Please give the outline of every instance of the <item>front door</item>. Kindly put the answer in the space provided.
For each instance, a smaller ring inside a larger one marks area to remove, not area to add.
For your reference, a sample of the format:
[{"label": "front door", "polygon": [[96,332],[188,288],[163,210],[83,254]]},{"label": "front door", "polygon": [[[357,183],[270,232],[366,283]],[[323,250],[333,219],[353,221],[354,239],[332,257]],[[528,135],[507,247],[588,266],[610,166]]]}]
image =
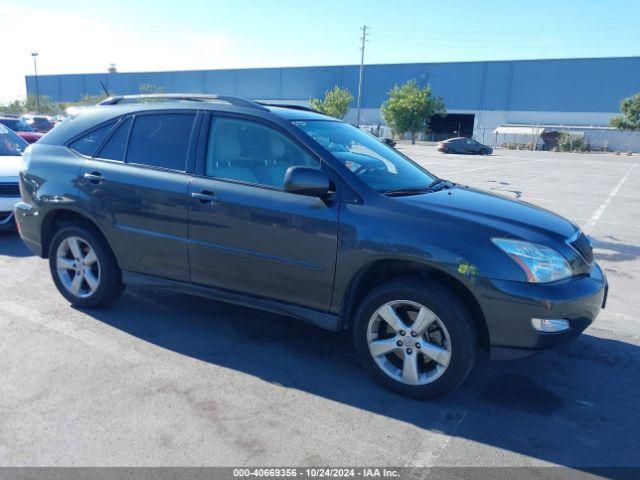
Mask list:
[{"label": "front door", "polygon": [[339,204],[336,193],[333,198],[325,199],[287,193],[282,189],[287,168],[294,165],[321,166],[320,160],[277,127],[245,118],[216,116],[205,127],[207,138],[200,175],[193,179],[190,189],[189,254],[192,282],[304,306],[328,312],[331,302],[336,258]]}]

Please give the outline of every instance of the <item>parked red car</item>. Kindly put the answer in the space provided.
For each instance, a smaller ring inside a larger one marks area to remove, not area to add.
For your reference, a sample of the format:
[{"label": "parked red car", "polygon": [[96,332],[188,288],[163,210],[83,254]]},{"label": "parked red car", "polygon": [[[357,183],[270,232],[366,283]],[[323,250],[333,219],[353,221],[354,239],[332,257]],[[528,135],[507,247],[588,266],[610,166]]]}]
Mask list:
[{"label": "parked red car", "polygon": [[35,142],[42,137],[44,133],[37,132],[28,124],[23,120],[18,118],[8,117],[0,117],[0,124],[2,124],[9,128],[30,144]]}]

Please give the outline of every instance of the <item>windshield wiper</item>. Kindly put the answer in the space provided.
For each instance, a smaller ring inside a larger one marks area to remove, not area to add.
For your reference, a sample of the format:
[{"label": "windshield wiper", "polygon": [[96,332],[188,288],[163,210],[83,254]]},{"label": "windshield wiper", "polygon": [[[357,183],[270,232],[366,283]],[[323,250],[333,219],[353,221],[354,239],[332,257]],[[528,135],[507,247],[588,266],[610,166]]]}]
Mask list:
[{"label": "windshield wiper", "polygon": [[454,185],[454,183],[447,180],[441,179],[437,179],[427,186],[422,187],[404,188],[393,189],[384,191],[382,193],[388,196],[393,196],[414,195],[438,191],[445,189],[452,188]]},{"label": "windshield wiper", "polygon": [[439,179],[434,180],[428,187],[431,191],[438,191],[440,190],[452,188],[455,184],[453,182],[443,179],[437,178]]}]

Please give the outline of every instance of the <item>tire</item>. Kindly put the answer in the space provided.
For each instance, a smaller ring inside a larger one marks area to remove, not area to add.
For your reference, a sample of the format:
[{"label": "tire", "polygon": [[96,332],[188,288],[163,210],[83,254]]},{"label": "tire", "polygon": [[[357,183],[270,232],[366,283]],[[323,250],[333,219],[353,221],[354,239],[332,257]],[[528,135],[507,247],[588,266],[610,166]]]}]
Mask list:
[{"label": "tire", "polygon": [[49,252],[49,267],[54,282],[59,292],[74,306],[88,309],[105,307],[114,302],[121,294],[124,289],[121,272],[111,250],[102,237],[92,228],[82,225],[67,225],[57,231],[52,240]]},{"label": "tire", "polygon": [[[455,389],[463,383],[474,366],[478,342],[478,336],[471,314],[460,297],[443,285],[436,283],[429,283],[419,278],[405,278],[384,283],[371,292],[361,303],[354,318],[353,333],[354,343],[359,360],[374,380],[387,389],[404,396],[422,399],[432,399],[443,395]],[[384,315],[388,316],[387,306],[392,308],[408,330],[417,323],[416,311],[423,312],[422,308],[427,308],[422,317],[426,323],[432,322],[424,334],[413,337],[411,331],[393,330],[380,314],[381,308],[385,311]],[[407,368],[409,382],[405,381],[405,362],[407,358],[414,360],[416,375],[412,374],[413,369]],[[374,358],[371,348],[393,349]],[[377,342],[377,346],[370,347],[370,342]],[[402,347],[398,347],[398,340],[402,342]],[[448,350],[448,356],[441,351]]]}]

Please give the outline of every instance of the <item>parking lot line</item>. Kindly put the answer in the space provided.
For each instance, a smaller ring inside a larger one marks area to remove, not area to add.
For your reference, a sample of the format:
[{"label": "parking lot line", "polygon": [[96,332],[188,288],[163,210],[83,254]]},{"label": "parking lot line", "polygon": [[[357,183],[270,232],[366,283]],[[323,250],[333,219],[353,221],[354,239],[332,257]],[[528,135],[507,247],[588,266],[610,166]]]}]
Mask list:
[{"label": "parking lot line", "polygon": [[589,221],[585,226],[583,230],[588,231],[596,225],[603,214],[613,199],[618,193],[622,186],[626,181],[637,164],[633,164],[631,167],[622,178],[609,194],[598,208],[594,213]]},{"label": "parking lot line", "polygon": [[7,316],[7,318],[17,318],[23,321],[27,321],[41,326],[77,340],[92,348],[97,349],[115,357],[119,358],[131,363],[141,363],[145,357],[134,349],[126,348],[101,336],[92,333],[85,329],[79,328],[71,322],[58,318],[53,318],[48,314],[10,300],[5,300],[0,305],[0,312]]},{"label": "parking lot line", "polygon": [[[175,362],[155,353],[145,352],[119,342],[108,339],[102,335],[95,334],[71,321],[55,318],[48,312],[8,300],[0,303],[0,313],[5,314],[7,318],[13,318],[32,323],[79,341],[91,348],[96,349],[135,365],[140,369],[158,368],[167,375],[192,376],[201,371],[199,363]],[[281,405],[276,405],[240,384],[236,386],[226,384],[225,388],[229,393],[224,395],[218,390],[218,398],[231,404],[235,398],[241,397],[263,406],[259,413],[274,423],[279,423],[283,429],[288,427],[293,419],[296,428],[304,428],[312,439],[330,447],[334,445],[331,435],[336,433],[330,425],[324,423],[313,416],[303,415]],[[453,434],[445,433],[450,423],[446,418],[439,417],[432,433],[426,439],[429,443],[431,453],[441,452],[449,442]],[[347,437],[353,445],[357,445],[358,454],[363,456],[365,452],[377,454],[384,454],[388,452],[387,448],[377,443],[358,437],[356,432],[347,432]],[[428,463],[421,462],[419,466],[430,466],[437,456],[426,455]],[[457,428],[462,420],[452,427]],[[134,298],[141,298],[138,294]]]}]

